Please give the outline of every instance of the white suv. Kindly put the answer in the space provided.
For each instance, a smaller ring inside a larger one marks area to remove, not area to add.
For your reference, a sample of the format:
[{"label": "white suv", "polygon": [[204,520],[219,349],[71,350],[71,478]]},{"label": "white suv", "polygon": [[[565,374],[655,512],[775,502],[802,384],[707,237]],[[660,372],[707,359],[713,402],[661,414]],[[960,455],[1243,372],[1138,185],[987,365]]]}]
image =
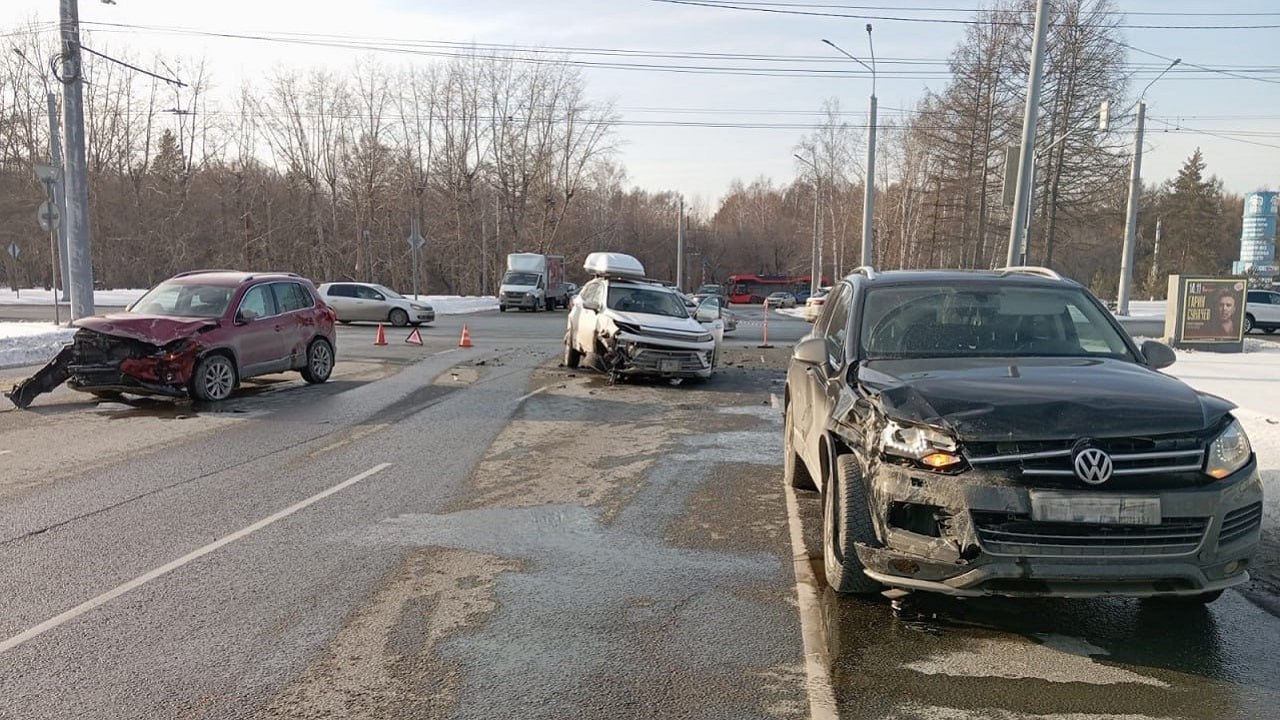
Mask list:
[{"label": "white suv", "polygon": [[1246,313],[1243,332],[1247,333],[1254,329],[1260,329],[1269,334],[1274,333],[1280,326],[1280,292],[1265,290],[1249,290],[1247,294]]},{"label": "white suv", "polygon": [[612,375],[638,375],[660,377],[706,379],[712,375],[723,330],[717,303],[691,317],[680,294],[656,281],[645,279],[643,266],[633,256],[617,253],[591,253],[583,268],[596,277],[585,285],[572,302],[565,337],[564,366],[576,368],[583,359]]}]

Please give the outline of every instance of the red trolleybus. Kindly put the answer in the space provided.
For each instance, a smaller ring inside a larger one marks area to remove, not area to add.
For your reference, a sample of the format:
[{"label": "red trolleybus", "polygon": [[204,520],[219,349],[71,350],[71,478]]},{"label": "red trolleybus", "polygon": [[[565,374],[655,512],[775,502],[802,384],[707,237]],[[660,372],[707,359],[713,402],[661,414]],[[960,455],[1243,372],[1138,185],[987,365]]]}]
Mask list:
[{"label": "red trolleybus", "polygon": [[798,302],[803,303],[810,293],[810,275],[796,276],[773,275],[739,274],[730,276],[728,280],[728,298],[730,303],[739,304],[761,304],[767,296],[774,292],[783,291],[789,292],[796,296]]}]

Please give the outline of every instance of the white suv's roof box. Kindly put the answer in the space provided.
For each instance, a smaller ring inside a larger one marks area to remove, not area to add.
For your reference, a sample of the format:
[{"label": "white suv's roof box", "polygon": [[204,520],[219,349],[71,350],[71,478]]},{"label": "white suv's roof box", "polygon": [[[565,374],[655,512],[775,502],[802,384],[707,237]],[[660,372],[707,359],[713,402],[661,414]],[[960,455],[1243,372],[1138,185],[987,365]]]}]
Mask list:
[{"label": "white suv's roof box", "polygon": [[595,252],[588,255],[583,266],[584,270],[595,276],[613,276],[618,277],[645,278],[645,271],[642,264],[634,257],[623,253],[601,252]]}]

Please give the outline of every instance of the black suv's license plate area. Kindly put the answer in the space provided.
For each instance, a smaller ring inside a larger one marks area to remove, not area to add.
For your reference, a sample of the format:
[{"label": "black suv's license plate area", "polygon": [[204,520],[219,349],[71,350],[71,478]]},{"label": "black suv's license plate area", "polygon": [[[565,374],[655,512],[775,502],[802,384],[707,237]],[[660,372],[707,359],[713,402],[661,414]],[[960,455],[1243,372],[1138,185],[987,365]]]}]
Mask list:
[{"label": "black suv's license plate area", "polygon": [[1160,497],[1143,496],[1103,495],[1052,491],[1032,490],[1030,496],[1033,520],[1048,522],[1087,523],[1122,525],[1159,525],[1162,520]]}]

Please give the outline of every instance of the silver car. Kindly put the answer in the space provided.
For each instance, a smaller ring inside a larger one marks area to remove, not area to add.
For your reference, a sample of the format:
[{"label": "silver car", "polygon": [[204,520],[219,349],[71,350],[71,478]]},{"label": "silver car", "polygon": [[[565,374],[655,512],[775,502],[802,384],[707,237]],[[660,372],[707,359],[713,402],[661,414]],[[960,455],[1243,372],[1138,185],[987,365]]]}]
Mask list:
[{"label": "silver car", "polygon": [[386,322],[395,326],[418,325],[435,321],[435,312],[431,305],[425,302],[404,297],[384,286],[369,283],[349,282],[336,282],[319,285],[318,290],[324,300],[337,314],[337,320],[342,323],[362,321],[369,322]]}]

